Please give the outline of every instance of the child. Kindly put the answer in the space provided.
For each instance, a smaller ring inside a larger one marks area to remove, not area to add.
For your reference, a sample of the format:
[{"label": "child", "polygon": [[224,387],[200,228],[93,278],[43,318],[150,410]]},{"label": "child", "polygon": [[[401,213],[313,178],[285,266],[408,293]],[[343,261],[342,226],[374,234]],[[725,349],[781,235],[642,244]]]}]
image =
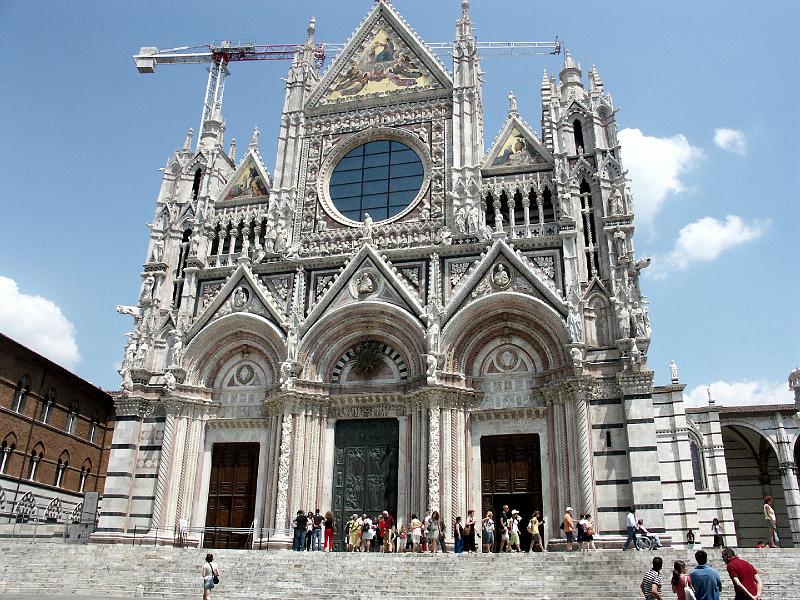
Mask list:
[{"label": "child", "polygon": [[400,553],[404,553],[407,548],[407,536],[406,527],[402,526],[400,530],[398,549],[397,551]]}]

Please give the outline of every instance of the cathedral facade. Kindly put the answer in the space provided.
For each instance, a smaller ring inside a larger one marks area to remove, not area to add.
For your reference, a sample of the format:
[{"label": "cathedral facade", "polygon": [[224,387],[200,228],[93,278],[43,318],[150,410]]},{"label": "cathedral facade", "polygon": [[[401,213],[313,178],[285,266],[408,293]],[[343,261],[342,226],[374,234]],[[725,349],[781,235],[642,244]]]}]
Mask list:
[{"label": "cathedral facade", "polygon": [[[679,543],[689,527],[707,535],[712,517],[720,517],[735,536],[719,413],[686,414],[679,384],[656,388],[647,361],[651,329],[639,274],[650,262],[634,253],[634,203],[624,175],[613,102],[594,66],[585,76],[568,52],[558,75],[542,77],[540,135],[528,124],[510,93],[507,117],[495,139],[485,146],[480,65],[467,1],[457,22],[450,69],[444,66],[388,1],[378,1],[323,76],[314,56],[313,21],[306,47],[296,55],[288,74],[274,170],[270,173],[260,153],[257,130],[241,159],[223,148],[224,123],[218,110],[204,121],[195,149],[192,134],[168,160],[157,201],[138,304],[117,309],[135,318],[121,369],[123,379],[97,541],[114,541],[189,526],[189,536],[210,547],[248,544],[235,528],[284,536],[297,510],[331,509],[340,523],[354,513],[392,512],[401,521],[430,509],[441,511],[445,524],[472,508],[478,516],[509,503],[524,514],[540,509],[547,517],[547,536],[559,537],[560,516],[567,505],[594,515],[599,537],[620,540],[631,506],[652,530]],[[797,434],[795,411],[788,411],[777,461],[786,474],[774,484],[794,497],[781,507],[799,537],[797,480],[791,449]],[[697,489],[697,468],[706,485]]]}]

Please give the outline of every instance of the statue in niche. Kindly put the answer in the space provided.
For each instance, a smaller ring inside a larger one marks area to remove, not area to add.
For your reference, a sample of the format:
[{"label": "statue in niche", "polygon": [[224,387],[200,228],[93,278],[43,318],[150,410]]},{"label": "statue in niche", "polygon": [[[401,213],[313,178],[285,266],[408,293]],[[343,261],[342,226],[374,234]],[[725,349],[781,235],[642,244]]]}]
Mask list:
[{"label": "statue in niche", "polygon": [[368,213],[364,213],[364,219],[362,225],[362,239],[372,239],[374,222]]},{"label": "statue in niche", "polygon": [[615,306],[619,328],[620,338],[630,338],[630,329],[631,314],[625,303],[613,296],[611,299]]},{"label": "statue in niche", "polygon": [[[447,227],[443,227],[440,231],[438,236],[440,244],[446,245],[450,245],[452,242],[452,234]],[[415,242],[418,236],[415,233]]]},{"label": "statue in niche", "polygon": [[619,215],[624,214],[624,209],[623,198],[622,193],[619,188],[615,188],[612,194],[610,201],[610,213],[614,215]]},{"label": "statue in niche", "polygon": [[271,227],[267,227],[265,234],[265,242],[264,247],[266,252],[272,254],[276,253],[276,234],[275,230]]},{"label": "statue in niche", "polygon": [[580,348],[572,347],[570,350],[573,366],[576,368],[581,368],[583,365],[583,354]]},{"label": "statue in niche", "polygon": [[627,255],[626,246],[626,233],[619,228],[617,228],[613,236],[615,247],[615,251],[619,259]]},{"label": "statue in niche", "polygon": [[134,367],[135,362],[136,344],[135,339],[131,338],[128,343],[125,350],[123,362],[122,366],[123,370],[128,370]]},{"label": "statue in niche", "polygon": [[168,392],[174,392],[176,388],[177,382],[175,375],[172,372],[168,371],[164,374],[165,387]]},{"label": "statue in niche", "polygon": [[240,256],[245,257],[249,256],[250,246],[250,242],[249,235],[245,235],[243,236],[241,252]]},{"label": "statue in niche", "polygon": [[292,361],[296,360],[299,340],[298,337],[299,333],[300,317],[297,312],[294,312],[287,332],[287,360]]},{"label": "statue in niche", "polygon": [[436,371],[438,367],[438,360],[437,356],[431,353],[431,354],[426,355],[427,371],[427,378],[434,378]]},{"label": "statue in niche", "polygon": [[467,219],[466,210],[463,206],[456,211],[454,218],[454,227],[457,234],[463,234],[467,232],[466,225]]},{"label": "statue in niche", "polygon": [[562,198],[560,198],[560,204],[561,212],[562,216],[572,219],[571,197],[568,195],[566,195]]},{"label": "statue in niche", "polygon": [[134,366],[137,368],[144,368],[147,359],[149,348],[147,342],[144,340],[142,340],[137,349],[135,355]]},{"label": "statue in niche", "polygon": [[140,302],[144,303],[148,303],[152,300],[152,296],[155,283],[155,278],[151,275],[147,275],[143,283],[142,291],[140,297]]},{"label": "statue in niche", "polygon": [[510,282],[510,276],[506,268],[502,264],[498,264],[495,268],[492,277],[492,279],[495,285],[500,288],[504,288],[508,286]]},{"label": "statue in niche", "polygon": [[671,383],[675,384],[679,382],[678,368],[676,362],[672,359],[669,364],[671,379]]},{"label": "statue in niche", "polygon": [[248,294],[243,286],[238,286],[234,291],[232,295],[232,304],[234,308],[239,310],[243,309],[246,305],[248,300]]},{"label": "statue in niche", "polygon": [[575,343],[580,343],[583,338],[582,326],[581,301],[580,295],[576,287],[572,287],[569,297],[569,302],[570,306],[567,321],[568,330],[571,341]]},{"label": "statue in niche", "polygon": [[375,290],[375,284],[372,278],[369,273],[365,272],[358,277],[356,284],[357,293],[361,294],[372,294]]},{"label": "statue in niche", "polygon": [[201,239],[199,228],[195,228],[192,234],[190,241],[190,255],[194,256],[198,256],[199,247]]},{"label": "statue in niche", "polygon": [[501,211],[499,210],[495,210],[496,231],[502,231],[504,226],[504,217]]},{"label": "statue in niche", "polygon": [[280,229],[276,234],[274,242],[274,253],[282,253],[286,249],[287,241],[287,235],[284,229]]},{"label": "statue in niche", "polygon": [[171,357],[170,361],[169,368],[176,368],[181,366],[182,358],[183,346],[183,342],[181,338],[177,333],[173,331],[174,341],[171,350]]},{"label": "statue in niche", "polygon": [[468,214],[467,221],[468,228],[467,229],[468,233],[473,234],[478,233],[480,228],[480,211],[478,206],[474,205],[470,207]]},{"label": "statue in niche", "polygon": [[648,319],[645,315],[645,308],[638,303],[635,302],[630,312],[634,323],[636,337],[650,337],[650,331],[647,323]]},{"label": "statue in niche", "polygon": [[162,262],[164,253],[164,246],[163,235],[159,235],[154,241],[150,261],[158,263]]},{"label": "statue in niche", "polygon": [[126,393],[130,393],[133,389],[133,381],[129,369],[123,369],[123,377],[122,388]]}]

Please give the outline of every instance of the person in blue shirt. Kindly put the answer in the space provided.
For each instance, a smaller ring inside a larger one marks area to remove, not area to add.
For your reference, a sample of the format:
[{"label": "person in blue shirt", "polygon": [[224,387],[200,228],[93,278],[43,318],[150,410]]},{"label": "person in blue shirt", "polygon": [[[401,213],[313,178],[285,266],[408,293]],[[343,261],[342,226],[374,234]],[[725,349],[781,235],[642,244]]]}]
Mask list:
[{"label": "person in blue shirt", "polygon": [[718,571],[707,565],[708,555],[704,550],[700,550],[695,553],[697,566],[690,575],[691,582],[695,594],[696,600],[719,600],[722,587],[720,576]]}]

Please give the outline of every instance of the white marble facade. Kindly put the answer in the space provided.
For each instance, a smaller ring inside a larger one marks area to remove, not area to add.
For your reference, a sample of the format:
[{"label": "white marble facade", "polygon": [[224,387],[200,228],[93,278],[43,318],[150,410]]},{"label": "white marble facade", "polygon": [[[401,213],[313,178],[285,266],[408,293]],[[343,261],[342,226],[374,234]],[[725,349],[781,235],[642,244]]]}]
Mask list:
[{"label": "white marble facade", "polygon": [[[627,510],[633,505],[653,530],[680,542],[688,526],[705,533],[714,514],[735,534],[718,411],[685,412],[679,383],[657,389],[646,361],[651,333],[647,301],[638,281],[649,260],[634,257],[634,206],[616,137],[615,108],[594,66],[585,81],[580,65],[567,53],[560,73],[542,78],[541,133],[535,133],[511,93],[507,120],[487,151],[484,143],[481,71],[467,1],[457,22],[451,69],[445,68],[389,2],[378,1],[353,34],[344,50],[322,76],[314,57],[313,21],[305,49],[296,55],[287,78],[276,160],[271,176],[260,154],[258,130],[241,160],[223,146],[224,121],[217,109],[203,125],[194,149],[193,132],[167,162],[157,202],[138,304],[117,309],[134,317],[121,372],[124,380],[116,401],[118,418],[97,541],[113,541],[187,521],[198,528],[205,524],[212,451],[217,443],[248,442],[260,444],[254,521],[260,526],[285,530],[297,508],[330,507],[334,501],[334,434],[337,420],[399,419],[397,517],[439,508],[447,521],[481,503],[481,439],[485,436],[536,433],[540,442],[542,507],[554,538],[564,506],[594,513],[600,537],[620,539]],[[417,183],[400,205],[376,208],[367,219],[367,167],[362,163],[361,213],[334,193],[335,174],[362,144],[389,143],[420,160]],[[787,492],[798,545],[796,470],[789,447],[798,438],[795,413],[783,416],[783,438],[776,441]],[[708,482],[704,490],[694,489],[690,440],[699,440]]]}]

